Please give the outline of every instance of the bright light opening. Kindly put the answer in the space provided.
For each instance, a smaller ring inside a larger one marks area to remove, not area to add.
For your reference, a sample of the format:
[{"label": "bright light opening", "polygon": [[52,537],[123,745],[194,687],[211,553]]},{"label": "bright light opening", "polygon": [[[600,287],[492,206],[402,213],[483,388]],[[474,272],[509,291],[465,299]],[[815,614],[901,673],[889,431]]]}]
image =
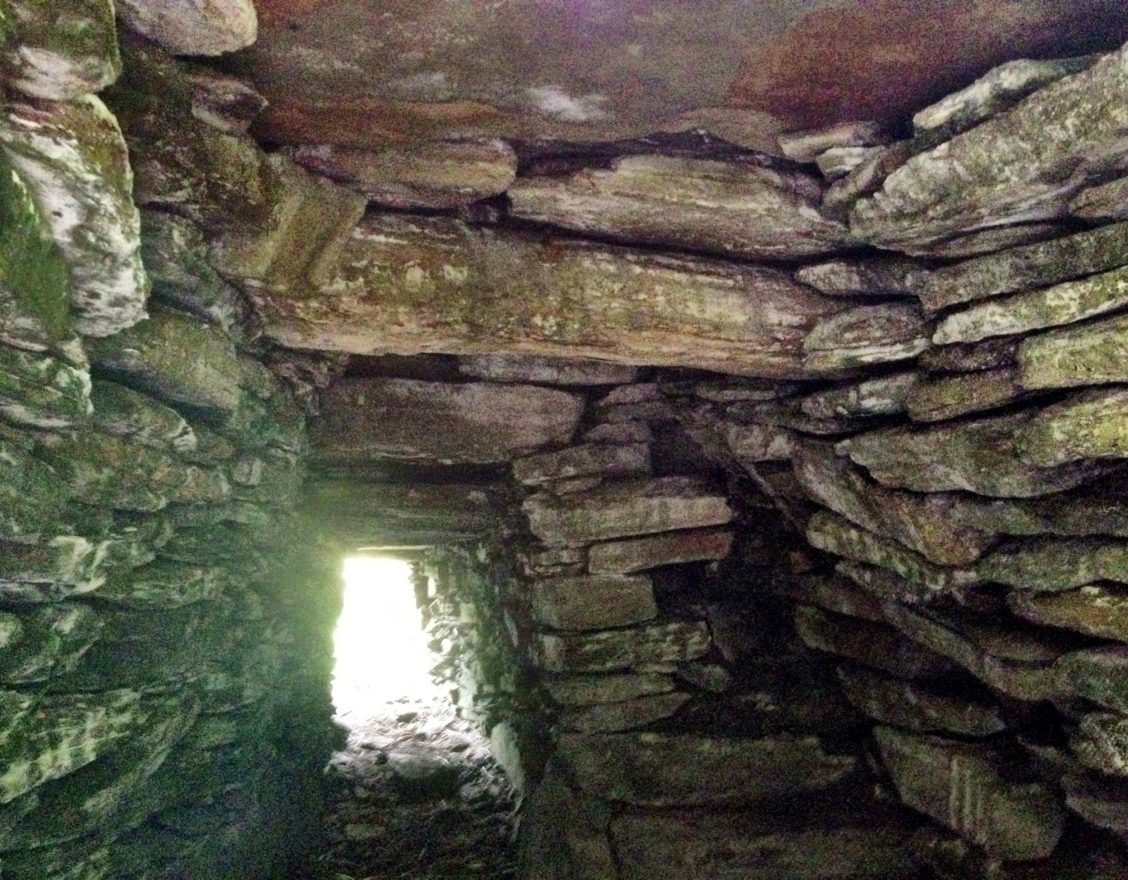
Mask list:
[{"label": "bright light opening", "polygon": [[429,651],[414,593],[410,564],[401,560],[370,556],[357,556],[346,559],[343,566],[344,602],[334,637],[335,661],[332,695],[338,716],[368,716],[387,703],[401,698],[432,699],[440,696],[440,690],[432,681],[428,670],[435,660]]}]

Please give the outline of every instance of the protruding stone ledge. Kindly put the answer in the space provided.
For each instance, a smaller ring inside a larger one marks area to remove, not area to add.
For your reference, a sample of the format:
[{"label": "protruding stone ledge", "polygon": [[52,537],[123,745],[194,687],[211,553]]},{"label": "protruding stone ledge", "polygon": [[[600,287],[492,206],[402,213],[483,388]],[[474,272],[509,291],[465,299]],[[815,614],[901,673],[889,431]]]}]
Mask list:
[{"label": "protruding stone ledge", "polygon": [[651,579],[643,576],[598,575],[594,576],[565,577],[533,581],[531,589],[532,618],[538,623],[560,630],[597,630],[642,623],[656,617],[658,612]]},{"label": "protruding stone ledge", "polygon": [[536,661],[547,672],[606,672],[647,665],[680,662],[696,659],[707,653],[711,644],[709,629],[705,623],[672,622],[667,624],[654,624],[643,627],[574,634],[546,634],[539,637]]}]

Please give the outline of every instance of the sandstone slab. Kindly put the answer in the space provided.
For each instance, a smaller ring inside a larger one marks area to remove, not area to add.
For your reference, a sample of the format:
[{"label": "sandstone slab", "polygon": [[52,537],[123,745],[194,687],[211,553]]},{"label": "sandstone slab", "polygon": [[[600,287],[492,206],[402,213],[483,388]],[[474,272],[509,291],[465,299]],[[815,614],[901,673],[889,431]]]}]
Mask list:
[{"label": "sandstone slab", "polygon": [[89,95],[68,103],[31,105],[10,104],[0,121],[0,142],[12,166],[19,172],[52,232],[53,238],[68,266],[71,280],[71,302],[76,314],[76,329],[91,336],[105,336],[131,325],[144,317],[149,284],[140,256],[140,219],[132,198],[132,176],[124,140],[116,120],[98,98]]},{"label": "sandstone slab", "polygon": [[583,791],[606,799],[638,805],[659,806],[742,803],[799,792],[825,789],[849,774],[855,768],[854,758],[827,754],[816,737],[780,737],[756,739],[714,738],[688,734],[643,733],[630,735],[593,735],[567,734],[560,739],[557,755]]},{"label": "sandstone slab", "polygon": [[997,369],[963,373],[925,379],[917,383],[906,395],[906,407],[913,421],[926,422],[943,421],[978,412],[999,408],[1022,399],[1028,392],[1018,384],[1016,371],[1012,366]]},{"label": "sandstone slab", "polygon": [[319,262],[322,281],[312,290],[258,295],[268,334],[288,346],[369,354],[378,352],[475,354],[518,353],[592,358],[622,364],[682,365],[734,373],[771,376],[808,374],[800,349],[802,338],[820,319],[843,308],[843,303],[821,297],[775,270],[701,258],[657,254],[469,226],[453,219],[386,215],[366,217],[334,259]]},{"label": "sandstone slab", "polygon": [[560,630],[599,630],[642,623],[658,616],[651,578],[641,576],[594,575],[588,576],[555,578],[534,581],[531,586],[531,601],[533,618],[538,623]]},{"label": "sandstone slab", "polygon": [[822,419],[896,415],[906,411],[906,400],[911,390],[920,380],[919,374],[913,371],[905,371],[886,376],[863,380],[850,384],[834,386],[825,390],[813,392],[800,398],[800,409],[809,416]]},{"label": "sandstone slab", "polygon": [[558,722],[563,729],[591,733],[608,733],[625,731],[645,726],[672,716],[690,700],[690,695],[682,692],[673,692],[664,694],[649,695],[627,700],[566,709],[561,713]]},{"label": "sandstone slab", "polygon": [[517,459],[513,463],[513,474],[518,481],[526,485],[537,485],[556,480],[587,476],[611,477],[648,474],[650,470],[650,447],[645,444],[582,444],[558,451],[537,454]]},{"label": "sandstone slab", "polygon": [[1053,592],[1075,588],[1105,579],[1128,584],[1128,542],[1111,539],[1056,538],[1032,540],[1005,545],[984,558],[977,564],[977,573],[985,580],[1040,592]]},{"label": "sandstone slab", "polygon": [[629,574],[661,566],[698,561],[715,561],[728,556],[733,540],[733,533],[730,529],[694,529],[625,540],[599,543],[592,546],[588,554],[588,569],[594,574]]},{"label": "sandstone slab", "polygon": [[1039,411],[1016,435],[1016,443],[1024,459],[1040,467],[1051,467],[1086,459],[1111,458],[1118,459],[1128,456],[1128,393],[1120,388],[1083,392]]},{"label": "sandstone slab", "polygon": [[919,269],[919,265],[910,260],[894,257],[874,257],[866,260],[834,260],[804,267],[796,271],[795,278],[800,282],[816,289],[821,293],[831,296],[869,297],[910,296],[913,292],[910,280]]},{"label": "sandstone slab", "polygon": [[582,673],[611,671],[653,664],[688,661],[702,656],[709,650],[711,639],[708,627],[703,623],[674,622],[633,628],[581,634],[546,634],[539,637],[537,649],[537,663],[546,671],[559,673],[570,672]]},{"label": "sandstone slab", "polygon": [[892,776],[903,801],[985,848],[989,853],[1008,860],[1030,860],[1049,856],[1062,834],[1065,816],[1063,807],[1053,789],[1039,782],[1012,782],[1002,775],[998,760],[988,750],[944,739],[900,733],[890,728],[878,728],[875,732],[885,764]]},{"label": "sandstone slab", "polygon": [[1128,336],[1128,317],[1120,316],[1097,321],[1072,328],[1062,328],[1033,336],[1023,341],[1018,352],[1021,384],[1030,389],[1056,388],[1122,382],[1126,379],[1122,356]]},{"label": "sandstone slab", "polygon": [[517,155],[510,145],[499,139],[468,139],[430,142],[380,150],[369,150],[323,144],[296,147],[291,155],[296,163],[316,173],[333,179],[361,193],[372,203],[400,209],[451,209],[495,196],[509,189],[517,173]]},{"label": "sandstone slab", "polygon": [[602,675],[576,675],[547,677],[543,684],[553,700],[562,705],[571,706],[581,706],[605,703],[614,703],[652,695],[668,693],[674,689],[673,676],[656,673],[614,673]]},{"label": "sandstone slab", "polygon": [[725,524],[732,519],[733,513],[724,495],[691,478],[670,477],[651,480],[629,479],[563,498],[541,493],[529,497],[522,505],[534,534],[547,544],[581,544],[628,536],[651,534]]},{"label": "sandstone slab", "polygon": [[608,170],[586,169],[566,177],[522,177],[508,190],[514,216],[583,233],[669,247],[719,253],[749,259],[783,259],[822,254],[848,247],[848,238],[842,225],[822,217],[818,209],[819,185],[812,179],[800,173],[741,163],[646,155],[618,158]]},{"label": "sandstone slab", "polygon": [[803,339],[804,364],[814,374],[833,373],[867,365],[894,362],[914,358],[930,347],[929,328],[917,306],[904,304],[884,304],[856,307],[823,319]]},{"label": "sandstone slab", "polygon": [[868,470],[882,484],[922,492],[966,491],[982,495],[1004,498],[1036,497],[1075,487],[1100,472],[1100,465],[1086,462],[1050,469],[1041,469],[1024,462],[1013,437],[1031,418],[1029,412],[971,421],[940,425],[922,430],[895,428],[864,434],[839,443],[837,449]]},{"label": "sandstone slab", "polygon": [[454,384],[398,379],[346,378],[335,383],[322,397],[321,416],[311,425],[311,437],[318,456],[327,461],[359,463],[382,459],[440,462],[477,463],[501,462],[544,446],[567,443],[577,428],[583,404],[582,398],[564,391],[533,386],[514,386],[485,383]]}]

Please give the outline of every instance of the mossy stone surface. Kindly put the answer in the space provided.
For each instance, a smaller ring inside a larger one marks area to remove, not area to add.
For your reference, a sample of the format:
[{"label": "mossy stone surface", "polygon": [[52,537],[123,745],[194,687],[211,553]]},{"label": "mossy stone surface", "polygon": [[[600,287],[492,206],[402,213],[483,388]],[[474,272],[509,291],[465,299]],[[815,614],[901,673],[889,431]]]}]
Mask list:
[{"label": "mossy stone surface", "polygon": [[186,420],[173,409],[146,395],[123,385],[104,380],[94,380],[92,389],[93,421],[106,433],[132,438],[141,443],[177,453],[189,453],[195,451],[198,445],[196,434]]},{"label": "mossy stone surface", "polygon": [[0,417],[17,425],[35,428],[60,428],[77,426],[88,420],[92,409],[90,398],[90,377],[87,370],[75,367],[63,360],[48,355],[19,350],[0,342]]},{"label": "mossy stone surface", "polygon": [[1023,458],[1040,467],[1052,467],[1081,460],[1107,458],[1119,459],[1128,457],[1128,390],[1118,388],[1087,391],[1073,396],[1063,402],[1041,409],[1016,435],[1016,444]]}]

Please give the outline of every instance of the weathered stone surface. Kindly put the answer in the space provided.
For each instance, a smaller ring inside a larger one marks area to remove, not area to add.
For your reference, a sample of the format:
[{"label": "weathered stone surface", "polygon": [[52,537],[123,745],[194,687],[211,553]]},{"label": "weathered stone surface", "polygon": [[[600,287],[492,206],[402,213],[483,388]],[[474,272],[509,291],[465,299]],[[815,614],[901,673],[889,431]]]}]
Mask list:
[{"label": "weathered stone surface", "polygon": [[100,565],[99,552],[102,548],[84,537],[65,534],[37,544],[3,542],[3,553],[0,557],[0,597],[9,602],[41,602],[58,600],[73,594],[89,593],[99,587],[105,582],[105,575]]},{"label": "weathered stone surface", "polygon": [[1121,713],[1128,713],[1128,647],[1114,647],[1086,649],[1065,654],[1053,665],[1064,690]]},{"label": "weathered stone surface", "polygon": [[1128,263],[1128,224],[1118,224],[1099,228],[1012,249],[922,273],[915,277],[913,286],[926,310],[936,311],[952,305],[1056,284],[1088,275],[1111,270]]},{"label": "weathered stone surface", "polygon": [[1059,538],[1026,541],[1007,545],[984,558],[977,565],[977,573],[986,580],[1041,592],[1052,592],[1070,589],[1103,580],[1112,580],[1128,584],[1128,542],[1108,539],[1069,539]]},{"label": "weathered stone surface", "polygon": [[517,459],[513,463],[513,474],[518,481],[526,485],[538,485],[554,480],[586,476],[608,477],[647,474],[651,471],[649,446],[645,444],[583,444],[558,451],[538,454]]},{"label": "weathered stone surface", "polygon": [[90,607],[73,602],[39,606],[31,610],[22,609],[19,615],[7,615],[0,627],[6,634],[0,641],[0,662],[4,663],[0,679],[9,684],[26,684],[45,681],[54,675],[61,675],[71,671],[99,636],[103,621]]},{"label": "weathered stone surface", "polygon": [[1090,713],[1083,717],[1071,739],[1070,746],[1073,753],[1085,767],[1110,776],[1128,777],[1128,716],[1110,713]]},{"label": "weathered stone surface", "polygon": [[952,668],[945,658],[914,642],[900,637],[898,633],[890,627],[868,621],[823,612],[816,608],[800,605],[795,610],[796,631],[808,647],[849,658],[870,667],[882,670],[900,678],[913,679],[937,678],[951,673]]},{"label": "weathered stone surface", "polygon": [[724,495],[693,479],[672,477],[652,480],[626,480],[564,498],[556,498],[546,493],[530,496],[523,505],[533,533],[547,544],[589,543],[613,538],[667,532],[728,523],[734,515]]},{"label": "weathered stone surface", "polygon": [[221,420],[231,416],[239,405],[242,393],[239,386],[241,372],[235,349],[229,338],[219,330],[192,317],[164,308],[154,308],[148,319],[110,338],[94,341],[88,346],[92,364],[119,381],[174,403],[204,412]]},{"label": "weathered stone surface", "polygon": [[817,166],[825,178],[829,180],[837,180],[849,174],[867,160],[883,152],[883,147],[834,147],[819,155],[816,159]]},{"label": "weathered stone surface", "polygon": [[690,700],[690,694],[674,692],[664,694],[650,695],[628,700],[583,707],[569,708],[562,712],[558,722],[563,729],[592,733],[599,732],[606,733],[624,731],[641,727],[672,716]]},{"label": "weathered stone surface", "polygon": [[866,530],[890,538],[919,553],[937,565],[969,565],[991,546],[994,536],[964,523],[956,516],[947,496],[923,495],[894,491],[868,481],[847,461],[835,455],[829,448],[806,443],[796,451],[792,464],[800,484],[811,498]]},{"label": "weathered stone surface", "polygon": [[875,257],[867,260],[836,260],[800,268],[795,274],[795,279],[829,296],[871,297],[907,296],[913,293],[908,280],[920,269],[914,261],[895,257]]},{"label": "weathered stone surface", "polygon": [[1005,727],[996,706],[932,690],[918,683],[892,678],[862,667],[839,666],[838,676],[848,699],[861,712],[880,723],[920,733],[950,733],[958,736],[985,737],[1002,731]]},{"label": "weathered stone surface", "polygon": [[663,255],[473,227],[451,219],[384,215],[365,218],[332,265],[319,261],[317,295],[258,294],[258,302],[268,334],[287,346],[370,354],[375,352],[516,353],[594,358],[622,364],[678,365],[771,377],[818,372],[802,362],[801,339],[822,318],[842,309],[844,303],[821,297],[775,270],[687,256]]},{"label": "weathered stone surface", "polygon": [[1016,248],[1034,243],[1061,237],[1072,231],[1071,226],[1063,221],[1045,221],[987,228],[954,236],[938,241],[900,245],[906,254],[918,257],[940,260],[957,260],[976,257]]},{"label": "weathered stone surface", "polygon": [[0,700],[5,707],[4,721],[0,729],[0,753],[5,771],[0,777],[0,803],[6,804],[37,786],[70,773],[93,761],[114,743],[129,735],[131,725],[137,722],[140,694],[131,690],[117,690],[95,695],[55,695],[38,699],[17,691],[3,691]]},{"label": "weathered stone surface", "polygon": [[789,461],[792,457],[798,442],[795,432],[785,427],[771,424],[753,423],[748,424],[724,420],[719,426],[725,444],[738,464],[746,468],[751,468],[757,463],[769,461]]},{"label": "weathered stone surface", "polygon": [[228,584],[228,579],[223,569],[215,567],[204,567],[163,560],[159,560],[149,565],[109,577],[96,593],[98,598],[111,603],[154,610],[178,608],[198,602],[217,599]]},{"label": "weathered stone surface", "polygon": [[888,143],[889,135],[885,126],[872,120],[840,123],[820,128],[788,132],[779,135],[778,142],[783,155],[795,161],[810,163],[830,150],[838,148],[867,147]]},{"label": "weathered stone surface", "polygon": [[1128,269],[1120,268],[1113,271],[1059,284],[1054,286],[974,305],[963,311],[952,314],[940,321],[933,337],[934,342],[941,345],[957,342],[970,342],[989,337],[1020,334],[1043,328],[1073,323],[1118,309],[1128,302]]},{"label": "weathered stone surface", "polygon": [[1122,458],[1128,455],[1128,392],[1121,389],[1087,391],[1071,397],[1065,401],[1042,409],[1016,434],[1015,442],[1023,458],[1040,467],[1052,467],[1079,460],[1099,458]]},{"label": "weathered stone surface", "polygon": [[638,370],[631,366],[582,359],[542,357],[522,354],[494,355],[487,354],[466,356],[459,359],[459,370],[463,375],[490,381],[561,385],[616,385],[632,383],[637,379]]},{"label": "weathered stone surface", "polygon": [[102,337],[131,325],[143,317],[149,284],[140,257],[140,221],[131,196],[132,175],[122,134],[114,117],[96,96],[88,95],[65,104],[9,105],[0,122],[0,144],[28,187],[68,265],[71,281],[71,300],[79,332]]},{"label": "weathered stone surface", "polygon": [[865,468],[881,483],[920,492],[938,492],[962,490],[988,496],[1021,498],[1053,493],[1076,486],[1100,472],[1100,464],[1080,463],[1053,469],[1040,469],[1024,462],[1015,447],[1014,434],[1032,417],[1028,412],[973,421],[941,425],[923,430],[896,428],[872,432],[840,442],[837,450]]},{"label": "weathered stone surface", "polygon": [[252,0],[209,0],[205,4],[175,2],[175,0],[117,0],[119,15],[126,26],[155,42],[175,54],[198,56],[218,55],[244,48],[254,43],[258,33],[257,16]]},{"label": "weathered stone surface", "polygon": [[1065,791],[1067,806],[1091,824],[1113,832],[1123,839],[1128,822],[1128,786],[1123,781],[1112,778],[1098,778],[1089,774],[1083,775],[1077,774],[1063,777],[1062,784]]},{"label": "weathered stone surface", "polygon": [[190,221],[172,214],[155,211],[142,211],[142,257],[153,284],[153,297],[228,329],[245,318],[249,308],[239,291],[221,278],[208,262],[207,245],[201,231]]},{"label": "weathered stone surface", "polygon": [[0,71],[10,87],[33,97],[47,100],[64,101],[101,90],[117,78],[121,68],[112,0],[77,0],[61,6],[36,0],[9,0],[0,24]]},{"label": "weathered stone surface", "polygon": [[1071,214],[1089,220],[1123,220],[1128,218],[1128,178],[1118,178],[1111,181],[1082,190],[1071,200],[1069,205]]},{"label": "weathered stone surface", "polygon": [[94,407],[93,422],[106,433],[135,439],[141,443],[182,453],[194,451],[198,446],[198,440],[191,426],[176,411],[141,393],[121,385],[97,379],[93,384],[91,399]]},{"label": "weathered stone surface", "polygon": [[1007,860],[1030,860],[1049,856],[1062,833],[1065,815],[1056,793],[1045,784],[1034,782],[1013,782],[1003,776],[999,759],[988,750],[935,737],[904,734],[889,728],[878,728],[875,732],[885,763],[904,802],[982,846],[991,854]]},{"label": "weathered stone surface", "polygon": [[1128,317],[1121,316],[1093,322],[1077,327],[1050,331],[1030,337],[1021,344],[1018,353],[1021,384],[1032,389],[1068,387],[1126,381],[1123,356],[1128,350],[1124,342],[1128,337]]},{"label": "weathered stone surface", "polygon": [[952,139],[941,148],[913,158],[887,178],[880,193],[857,204],[851,213],[851,230],[869,242],[889,247],[924,244],[987,227],[1058,217],[1067,210],[1068,199],[1091,179],[1124,158],[1119,133],[1128,120],[1124,94],[1128,89],[1122,49],[1105,56],[1087,70],[1047,85],[1010,111]]},{"label": "weathered stone surface", "polygon": [[13,168],[0,149],[0,225],[6,233],[0,240],[0,340],[24,349],[40,351],[65,340],[70,334],[69,304],[70,300],[70,280],[68,268],[55,244],[52,231],[26,182]]},{"label": "weathered stone surface", "polygon": [[839,385],[803,396],[800,400],[800,407],[805,414],[814,418],[824,419],[895,415],[906,411],[906,399],[911,390],[920,380],[919,374],[911,370],[871,379],[865,379],[849,385]]},{"label": "weathered stone surface", "polygon": [[552,699],[565,706],[580,706],[604,703],[614,703],[651,695],[668,693],[674,689],[673,676],[654,673],[630,674],[621,674],[558,676],[545,678],[544,685]]},{"label": "weathered stone surface", "polygon": [[1023,337],[1004,337],[989,339],[975,343],[934,347],[923,353],[919,361],[921,367],[930,372],[949,373],[963,373],[999,369],[1016,366],[1017,362],[1017,351]]},{"label": "weathered stone surface", "polygon": [[599,575],[595,576],[568,577],[534,581],[531,586],[531,601],[533,618],[536,622],[556,629],[571,630],[599,630],[645,622],[658,616],[651,578],[641,576]]},{"label": "weathered stone surface", "polygon": [[818,828],[794,827],[759,813],[695,813],[680,811],[657,813],[629,812],[612,820],[611,829],[624,880],[712,880],[726,876],[746,880],[850,880],[863,877],[910,877],[912,869],[900,829],[846,824]]},{"label": "weathered stone surface", "polygon": [[588,569],[595,574],[627,574],[667,565],[698,561],[724,559],[729,553],[733,540],[733,532],[728,529],[693,529],[619,541],[598,543],[591,547],[588,554]]},{"label": "weathered stone surface", "polygon": [[211,242],[210,261],[220,273],[241,283],[244,289],[289,290],[319,283],[331,276],[337,257],[363,213],[366,204],[363,197],[324,178],[309,173],[276,153],[262,160],[274,184],[268,203],[270,213],[266,222],[257,227],[227,230]]},{"label": "weathered stone surface", "polygon": [[533,880],[596,880],[617,875],[617,868],[611,850],[607,827],[610,817],[609,805],[579,793],[564,779],[557,762],[550,762],[543,779],[531,793],[520,831],[518,871]]},{"label": "weathered stone surface", "polygon": [[100,433],[86,432],[80,435],[47,438],[40,449],[41,454],[64,479],[70,492],[82,497],[84,502],[128,510],[152,511],[161,509],[170,502],[216,502],[226,500],[230,493],[230,486],[225,477],[217,471],[188,464],[161,451],[126,439]]},{"label": "weathered stone surface", "polygon": [[1011,592],[1006,603],[1018,615],[1037,624],[1067,629],[1102,638],[1128,642],[1128,589],[1112,584],[1090,584],[1074,590],[1051,594],[1022,590]]},{"label": "weathered stone surface", "polygon": [[311,437],[319,457],[329,461],[359,463],[384,458],[439,462],[480,463],[499,462],[550,445],[567,443],[577,428],[583,404],[582,398],[563,391],[533,386],[514,386],[485,383],[454,384],[395,379],[348,378],[337,381],[322,397],[321,416],[311,424]]},{"label": "weathered stone surface", "polygon": [[[922,556],[864,529],[859,528],[847,519],[825,511],[818,511],[808,522],[806,533],[808,541],[817,548],[857,561],[889,569],[912,583],[922,585],[937,593],[948,592],[979,581],[982,573],[966,568],[948,568],[935,565]],[[921,520],[926,523],[929,517],[923,505],[920,511]],[[896,516],[890,516],[887,521],[899,529],[905,526],[896,523]],[[912,500],[906,500],[906,510],[911,510]]]},{"label": "weathered stone surface", "polygon": [[966,0],[941,7],[926,7],[894,0],[821,7],[810,12],[781,38],[750,47],[734,90],[735,102],[773,113],[800,126],[818,126],[846,120],[897,120],[969,83],[998,64],[1016,58],[1077,54],[1118,46],[1128,35],[1119,7],[1104,0],[1092,0],[1066,5],[1048,5],[1038,0],[1013,0],[1004,4]]},{"label": "weathered stone surface", "polygon": [[821,320],[803,340],[804,364],[812,374],[826,374],[870,364],[888,363],[913,358],[928,348],[930,330],[916,306],[901,304],[856,307]]},{"label": "weathered stone surface", "polygon": [[401,209],[449,209],[498,195],[511,187],[517,173],[517,155],[511,146],[498,138],[426,142],[376,151],[329,145],[298,146],[293,152],[294,161],[313,172],[329,177],[361,193],[373,203]]},{"label": "weathered stone surface", "polygon": [[206,66],[200,65],[189,68],[188,77],[192,85],[191,115],[224,134],[246,134],[253,120],[265,109],[267,102],[265,98],[242,80],[222,74]]},{"label": "weathered stone surface", "polygon": [[0,342],[0,417],[17,425],[42,428],[63,428],[85,423],[91,412],[89,372],[57,358],[18,350]]},{"label": "weathered stone surface", "polygon": [[816,737],[778,737],[757,739],[715,738],[687,734],[681,735],[643,733],[630,735],[592,735],[568,734],[560,738],[557,755],[583,791],[614,801],[653,806],[745,803],[760,799],[828,788],[854,770],[855,761],[852,757],[827,755]]},{"label": "weathered stone surface", "polygon": [[778,588],[780,592],[801,605],[809,605],[846,616],[876,622],[884,621],[882,598],[854,583],[851,579],[841,576],[807,575],[801,577],[793,576],[781,579]]},{"label": "weathered stone surface", "polygon": [[571,635],[546,634],[539,637],[537,661],[548,672],[603,672],[650,664],[688,661],[702,656],[709,650],[711,640],[708,627],[703,623],[674,622],[667,624],[656,624],[637,628]]},{"label": "weathered stone surface", "polygon": [[925,379],[917,383],[906,395],[905,404],[913,421],[927,422],[942,421],[1001,407],[1019,400],[1029,393],[1017,383],[1017,372],[1013,367],[1001,368]]},{"label": "weathered stone surface", "polygon": [[492,521],[492,486],[473,483],[367,483],[350,479],[319,481],[308,488],[304,501],[311,511],[337,535],[370,546],[426,546],[448,541],[471,540],[487,533]]},{"label": "weathered stone surface", "polygon": [[781,259],[829,253],[849,246],[843,226],[822,217],[818,209],[819,185],[806,175],[749,164],[642,155],[617,158],[609,170],[586,169],[566,177],[522,177],[508,190],[514,216],[581,232],[638,242],[738,256],[749,259]]},{"label": "weathered stone surface", "polygon": [[1095,57],[1085,57],[1047,60],[1023,59],[1003,63],[968,86],[947,96],[940,101],[914,114],[913,127],[918,132],[941,128],[947,135],[954,135],[1011,108],[1028,95],[1053,82],[1086,69],[1094,63]]}]

